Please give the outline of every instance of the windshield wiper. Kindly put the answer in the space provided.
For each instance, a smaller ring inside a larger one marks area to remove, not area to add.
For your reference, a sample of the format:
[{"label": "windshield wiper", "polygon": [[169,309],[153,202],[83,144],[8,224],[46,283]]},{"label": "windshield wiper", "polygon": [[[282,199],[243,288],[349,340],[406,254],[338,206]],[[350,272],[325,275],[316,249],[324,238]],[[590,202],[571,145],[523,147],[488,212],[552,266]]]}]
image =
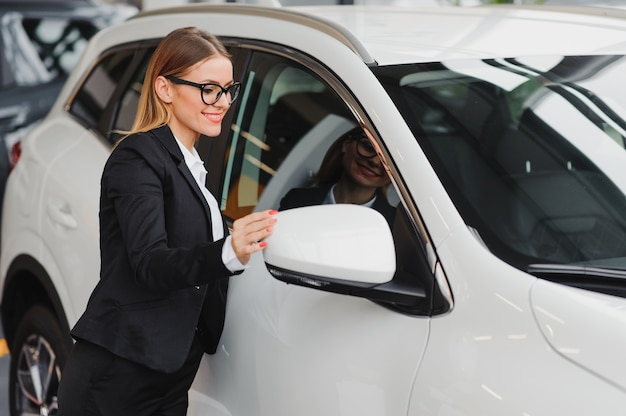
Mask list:
[{"label": "windshield wiper", "polygon": [[526,269],[528,273],[539,278],[566,285],[596,292],[626,298],[626,270],[585,265],[551,264],[529,264]]}]

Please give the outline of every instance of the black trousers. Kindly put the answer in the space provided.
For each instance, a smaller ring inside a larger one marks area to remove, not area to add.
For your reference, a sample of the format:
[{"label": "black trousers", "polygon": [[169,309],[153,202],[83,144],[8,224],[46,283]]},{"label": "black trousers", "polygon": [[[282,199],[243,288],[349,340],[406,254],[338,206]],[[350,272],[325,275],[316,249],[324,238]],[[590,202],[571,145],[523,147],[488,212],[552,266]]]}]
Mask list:
[{"label": "black trousers", "polygon": [[185,416],[188,408],[188,391],[193,381],[204,351],[196,334],[186,362],[180,370],[170,374],[153,370],[119,357],[100,347],[85,341],[76,342],[63,372],[58,394],[59,416]]}]

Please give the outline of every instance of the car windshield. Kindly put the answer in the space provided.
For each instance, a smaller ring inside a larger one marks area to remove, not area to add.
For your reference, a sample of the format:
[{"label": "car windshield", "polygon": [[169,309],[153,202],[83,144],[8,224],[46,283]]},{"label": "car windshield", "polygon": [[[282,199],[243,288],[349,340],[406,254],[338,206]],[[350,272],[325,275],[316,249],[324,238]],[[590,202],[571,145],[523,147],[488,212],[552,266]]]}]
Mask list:
[{"label": "car windshield", "polygon": [[522,270],[528,270],[539,264],[591,266],[626,269],[626,82],[626,58],[622,56],[570,56],[480,60],[380,67],[373,69],[403,115],[466,223],[494,254]]}]

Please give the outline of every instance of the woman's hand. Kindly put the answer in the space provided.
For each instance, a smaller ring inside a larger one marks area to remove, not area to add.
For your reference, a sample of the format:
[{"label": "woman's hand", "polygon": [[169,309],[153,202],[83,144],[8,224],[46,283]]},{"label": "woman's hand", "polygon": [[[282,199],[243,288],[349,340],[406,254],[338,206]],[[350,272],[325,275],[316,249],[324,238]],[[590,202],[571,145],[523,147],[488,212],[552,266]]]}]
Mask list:
[{"label": "woman's hand", "polygon": [[260,212],[253,213],[234,221],[231,236],[231,244],[237,258],[243,264],[247,264],[252,253],[262,250],[268,244],[262,240],[268,237],[273,231],[276,220],[274,216],[278,211],[274,210],[268,210]]}]

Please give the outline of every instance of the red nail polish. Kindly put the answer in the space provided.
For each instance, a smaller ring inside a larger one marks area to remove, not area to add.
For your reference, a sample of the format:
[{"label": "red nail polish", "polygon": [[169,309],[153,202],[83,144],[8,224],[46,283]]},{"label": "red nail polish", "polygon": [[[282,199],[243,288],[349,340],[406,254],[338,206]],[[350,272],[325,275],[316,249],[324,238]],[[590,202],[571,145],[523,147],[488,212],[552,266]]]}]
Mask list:
[{"label": "red nail polish", "polygon": [[278,210],[270,210],[269,213],[270,215],[274,215],[278,213]]},{"label": "red nail polish", "polygon": [[262,242],[258,244],[260,245],[259,246],[262,248],[266,247],[267,243],[266,242]]}]

